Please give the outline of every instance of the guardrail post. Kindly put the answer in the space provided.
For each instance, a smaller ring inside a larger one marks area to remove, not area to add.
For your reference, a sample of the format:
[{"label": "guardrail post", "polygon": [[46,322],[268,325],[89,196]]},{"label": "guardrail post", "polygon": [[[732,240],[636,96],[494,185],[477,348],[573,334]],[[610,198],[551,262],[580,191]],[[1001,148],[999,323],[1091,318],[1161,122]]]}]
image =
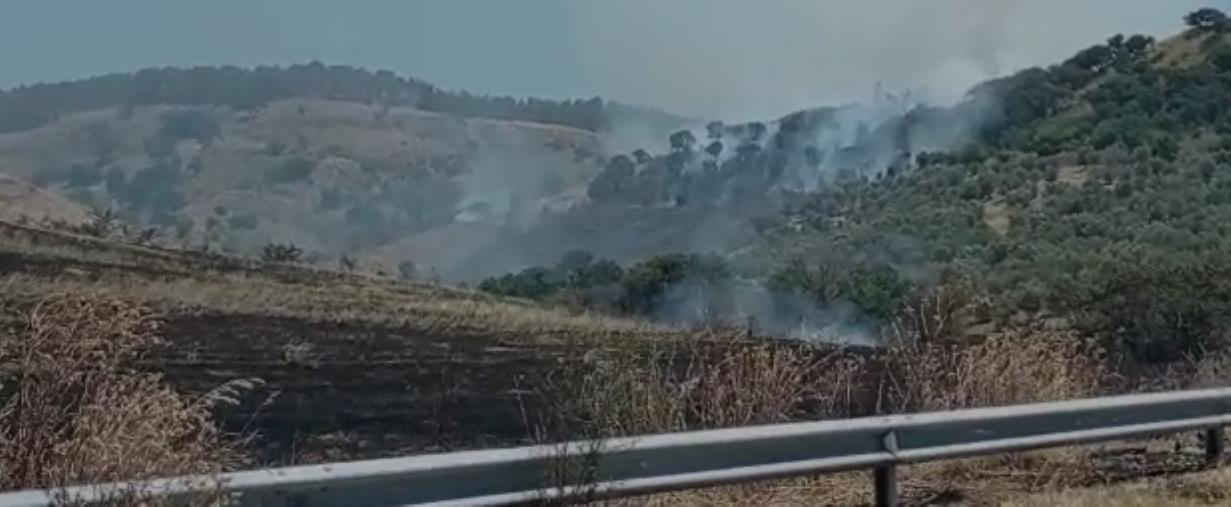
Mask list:
[{"label": "guardrail post", "polygon": [[896,466],[891,464],[877,467],[873,471],[874,478],[875,500],[874,505],[877,507],[896,507],[898,502]]},{"label": "guardrail post", "polygon": [[1205,445],[1206,463],[1210,466],[1219,466],[1222,462],[1222,456],[1225,450],[1225,442],[1224,429],[1221,427],[1206,429],[1205,440]]},{"label": "guardrail post", "polygon": [[[873,472],[874,482],[874,493],[875,497],[874,506],[879,507],[896,507],[898,502],[897,479],[897,468],[895,463],[889,463],[876,467]],[[899,449],[898,439],[895,432],[891,430],[882,436],[882,448],[894,456]]]}]

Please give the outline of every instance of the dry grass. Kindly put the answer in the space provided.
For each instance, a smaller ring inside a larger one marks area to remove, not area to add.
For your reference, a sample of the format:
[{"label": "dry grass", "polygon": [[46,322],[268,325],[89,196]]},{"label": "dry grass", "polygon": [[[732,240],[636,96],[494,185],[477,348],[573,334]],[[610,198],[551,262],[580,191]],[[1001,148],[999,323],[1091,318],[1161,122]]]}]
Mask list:
[{"label": "dry grass", "polygon": [[[918,412],[1037,402],[1094,396],[1103,393],[1114,375],[1101,349],[1069,335],[1040,329],[1021,329],[969,344],[904,342],[878,357],[844,353],[822,354],[815,350],[720,338],[688,343],[661,342],[648,349],[611,352],[594,349],[562,367],[550,384],[555,391],[550,408],[564,421],[557,421],[557,436],[564,438],[594,438],[852,416],[870,393],[876,393],[878,412]],[[1076,450],[1053,450],[912,466],[903,471],[903,489],[922,499],[947,493],[928,489],[937,485],[972,485],[967,494],[1002,494],[1008,491],[1037,491],[1062,487],[1088,475],[1088,459]],[[870,480],[865,472],[723,487],[659,495],[635,500],[653,505],[846,505],[870,501]]]},{"label": "dry grass", "polygon": [[592,349],[574,349],[575,357],[563,359],[562,366],[545,380],[550,412],[561,426],[552,431],[566,438],[599,438],[784,422],[797,419],[806,404],[827,398],[814,378],[821,369],[819,359],[805,349],[765,343],[751,343],[732,336],[717,335],[695,340],[682,340],[648,343],[643,347]]},{"label": "dry grass", "polygon": [[4,275],[0,280],[5,296],[36,300],[50,293],[74,293],[82,291],[149,304],[165,314],[216,314],[284,317],[320,321],[367,323],[441,333],[472,334],[499,333],[507,337],[556,339],[579,335],[643,335],[652,339],[674,331],[642,322],[591,313],[574,312],[425,283],[415,283],[301,266],[269,266],[247,260],[105,242],[91,238],[0,224],[0,252],[13,252],[56,269]]},{"label": "dry grass", "polygon": [[179,314],[218,314],[297,318],[313,321],[367,323],[440,333],[465,334],[488,334],[496,332],[512,338],[529,336],[545,339],[560,335],[593,334],[640,334],[648,336],[671,333],[668,329],[642,322],[594,314],[575,314],[536,305],[523,304],[455,291],[444,297],[429,291],[404,290],[357,283],[318,284],[300,283],[246,274],[218,274],[205,278],[152,278],[125,276],[64,276],[49,278],[24,274],[13,274],[0,278],[0,286],[7,287],[12,295],[27,294],[35,297],[52,292],[84,292],[137,301],[154,306],[165,312]]},{"label": "dry grass", "polygon": [[[11,274],[0,278],[0,294],[37,298],[54,291],[138,301],[165,312],[288,317],[315,321],[366,322],[455,336],[478,334],[524,339],[567,349],[559,367],[539,383],[548,402],[540,439],[555,441],[773,423],[805,419],[843,418],[861,414],[929,411],[1047,401],[1099,395],[1120,384],[1102,350],[1071,335],[1042,328],[1021,328],[976,341],[962,331],[973,316],[974,297],[958,284],[908,311],[893,347],[877,354],[830,352],[779,343],[745,341],[734,333],[711,332],[699,338],[639,322],[589,314],[578,314],[427,285],[304,270],[292,273],[251,269],[203,270],[165,251],[154,264],[173,272],[148,277],[122,269],[135,265],[148,267],[137,247],[98,256],[83,247],[42,246],[41,254],[82,264],[87,273],[63,275]],[[1088,458],[1075,450],[1057,450],[916,466],[903,470],[903,489],[921,499],[935,493],[932,485],[959,485],[970,494],[1040,491],[1068,486],[1091,472]],[[869,477],[861,473],[778,481],[653,496],[635,502],[678,505],[846,505],[869,501]],[[1210,356],[1173,375],[1185,385],[1224,385],[1231,376],[1231,357]],[[289,342],[282,350],[284,361],[311,366],[314,354],[310,343]],[[141,385],[152,411],[174,399],[152,379]],[[140,477],[154,472],[117,470],[77,474],[84,480],[104,475]],[[586,477],[586,464],[568,463],[553,476]],[[97,262],[115,263],[120,269],[98,269]],[[34,329],[29,318],[21,329]]]},{"label": "dry grass", "polygon": [[891,348],[889,354],[889,366],[886,370],[887,388],[894,412],[935,411],[1052,401],[1095,396],[1102,393],[1115,375],[1102,349],[1071,334],[1043,329],[1015,329],[970,345],[908,343]]},{"label": "dry grass", "polygon": [[185,399],[163,384],[158,376],[134,371],[125,366],[156,342],[157,321],[150,310],[116,301],[100,301],[60,296],[41,303],[21,315],[0,334],[0,489],[55,488],[73,484],[145,479],[167,475],[214,474],[237,463],[240,453],[219,434],[210,420],[210,408],[217,398]]},{"label": "dry grass", "polygon": [[[661,341],[630,348],[589,348],[577,343],[574,357],[563,360],[560,368],[545,379],[549,413],[540,438],[547,440],[605,439],[612,437],[785,422],[802,418],[805,412],[834,411],[826,416],[844,417],[852,371],[862,365],[859,359],[840,354],[823,356],[807,348],[760,342],[747,342],[733,333],[710,335],[698,340]],[[798,480],[667,494],[635,499],[626,503],[660,505],[721,505],[732,499],[745,506],[755,499],[780,498],[791,493],[787,485],[796,485],[795,492],[803,491]],[[563,475],[554,470],[548,476],[549,485],[555,477],[585,478],[576,472]],[[568,470],[585,470],[583,464],[574,463]],[[798,505],[809,505],[802,496]]]},{"label": "dry grass", "polygon": [[1137,507],[1181,507],[1231,504],[1231,470],[1221,469],[1177,477],[1159,478],[1107,487],[1085,488],[1031,495],[1022,495],[1005,501],[1003,505],[1013,507],[1037,507],[1058,505],[1088,507],[1132,506]]}]

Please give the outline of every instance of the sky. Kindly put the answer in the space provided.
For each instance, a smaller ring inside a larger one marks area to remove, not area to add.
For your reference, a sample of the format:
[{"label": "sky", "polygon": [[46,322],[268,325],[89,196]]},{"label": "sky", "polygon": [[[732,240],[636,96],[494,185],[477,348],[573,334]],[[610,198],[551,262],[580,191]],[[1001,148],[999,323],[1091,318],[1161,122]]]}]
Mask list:
[{"label": "sky", "polygon": [[292,64],[313,61],[391,70],[451,88],[483,93],[560,98],[595,96],[657,107],[695,117],[731,120],[774,117],[800,108],[868,99],[878,82],[891,91],[910,91],[933,102],[952,102],[976,82],[1033,65],[1054,63],[1115,33],[1167,36],[1180,30],[1182,14],[1205,5],[1231,11],[1231,0],[371,0],[0,0],[0,87],[70,79],[153,66]]}]

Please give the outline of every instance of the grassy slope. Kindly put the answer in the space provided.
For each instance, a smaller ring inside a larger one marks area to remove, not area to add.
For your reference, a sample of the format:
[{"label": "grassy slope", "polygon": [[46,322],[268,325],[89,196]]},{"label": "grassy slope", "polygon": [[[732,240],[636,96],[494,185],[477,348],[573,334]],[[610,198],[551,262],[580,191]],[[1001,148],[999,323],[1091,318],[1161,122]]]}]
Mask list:
[{"label": "grassy slope", "polygon": [[178,388],[200,393],[235,378],[259,378],[269,383],[227,416],[230,429],[258,430],[263,461],[284,462],[374,456],[465,446],[505,444],[529,437],[525,410],[534,415],[536,399],[526,399],[522,389],[550,371],[559,352],[581,341],[586,346],[668,339],[681,335],[640,323],[590,315],[572,315],[527,303],[425,284],[284,265],[268,265],[226,257],[118,244],[0,222],[0,301],[21,305],[53,293],[93,294],[149,303],[164,315],[167,346],[146,360],[147,366],[164,372]]}]

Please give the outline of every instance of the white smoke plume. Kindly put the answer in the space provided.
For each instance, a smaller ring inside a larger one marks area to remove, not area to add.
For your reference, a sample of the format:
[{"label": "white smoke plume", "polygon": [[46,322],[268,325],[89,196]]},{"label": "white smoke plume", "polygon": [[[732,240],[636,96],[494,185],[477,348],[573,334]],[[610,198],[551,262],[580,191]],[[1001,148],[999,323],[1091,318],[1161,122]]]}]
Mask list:
[{"label": "white smoke plume", "polygon": [[1027,67],[1057,62],[1116,33],[1168,36],[1180,31],[1182,14],[1202,6],[1231,7],[1229,0],[878,0],[874,1],[786,0],[751,2],[735,0],[623,0],[619,2],[580,1],[568,3],[578,51],[599,88],[592,92],[614,99],[656,106],[694,117],[739,121],[774,118],[801,108],[866,100],[878,82],[896,90],[911,90],[930,103],[948,103],[960,98],[973,84]]}]

